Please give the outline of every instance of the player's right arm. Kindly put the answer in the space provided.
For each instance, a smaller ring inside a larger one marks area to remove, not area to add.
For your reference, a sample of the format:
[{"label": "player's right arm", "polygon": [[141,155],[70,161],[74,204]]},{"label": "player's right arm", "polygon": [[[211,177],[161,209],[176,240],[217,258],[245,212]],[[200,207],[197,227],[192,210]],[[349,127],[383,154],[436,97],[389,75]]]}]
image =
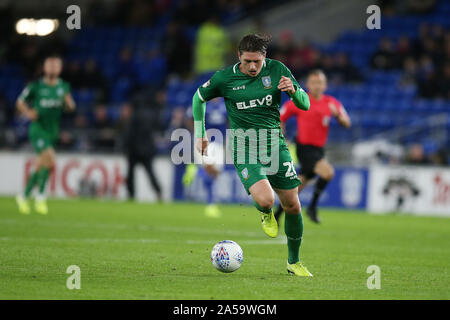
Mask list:
[{"label": "player's right arm", "polygon": [[221,85],[220,76],[220,72],[218,71],[213,75],[211,79],[204,83],[196,92],[193,97],[192,104],[192,109],[194,121],[194,126],[195,146],[198,151],[202,154],[206,154],[207,144],[208,146],[208,140],[206,135],[205,124],[206,102],[214,98],[221,96],[220,83]]},{"label": "player's right arm", "polygon": [[33,121],[37,119],[38,115],[35,109],[34,108],[30,108],[29,104],[26,102],[28,101],[33,97],[34,93],[34,88],[33,84],[28,84],[23,90],[17,99],[16,104],[16,106],[19,112],[25,116],[30,120]]},{"label": "player's right arm", "polygon": [[289,95],[290,99],[294,104],[298,108],[305,111],[309,110],[310,106],[310,100],[308,95],[301,87],[291,72],[283,63],[278,61],[280,65],[282,74],[279,85],[278,84],[278,89],[285,92]]}]

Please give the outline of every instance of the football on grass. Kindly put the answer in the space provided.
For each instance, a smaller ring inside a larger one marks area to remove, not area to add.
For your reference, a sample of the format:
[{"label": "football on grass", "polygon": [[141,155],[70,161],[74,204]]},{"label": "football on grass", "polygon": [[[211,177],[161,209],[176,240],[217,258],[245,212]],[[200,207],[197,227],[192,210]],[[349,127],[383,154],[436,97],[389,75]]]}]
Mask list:
[{"label": "football on grass", "polygon": [[214,267],[218,270],[225,273],[230,273],[239,269],[243,261],[243,252],[240,246],[236,242],[229,240],[224,240],[217,243],[213,248],[211,252],[211,261]]}]

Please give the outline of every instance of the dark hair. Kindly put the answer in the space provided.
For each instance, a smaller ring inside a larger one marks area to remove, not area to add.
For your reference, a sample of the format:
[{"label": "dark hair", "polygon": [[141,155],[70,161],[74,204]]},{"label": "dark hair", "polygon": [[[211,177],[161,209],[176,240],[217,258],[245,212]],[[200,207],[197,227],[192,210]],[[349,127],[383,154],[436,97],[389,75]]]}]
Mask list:
[{"label": "dark hair", "polygon": [[308,76],[315,75],[322,75],[320,74],[324,75],[325,78],[326,76],[323,70],[319,69],[314,69],[312,70],[308,73]]},{"label": "dark hair", "polygon": [[269,35],[250,34],[243,37],[238,46],[239,53],[241,54],[245,51],[250,52],[259,52],[263,54],[265,54],[267,51],[268,46],[271,40],[271,36]]},{"label": "dark hair", "polygon": [[54,58],[58,59],[63,60],[61,55],[60,55],[57,53],[53,53],[46,55],[43,60],[44,62],[48,59],[54,59]]}]

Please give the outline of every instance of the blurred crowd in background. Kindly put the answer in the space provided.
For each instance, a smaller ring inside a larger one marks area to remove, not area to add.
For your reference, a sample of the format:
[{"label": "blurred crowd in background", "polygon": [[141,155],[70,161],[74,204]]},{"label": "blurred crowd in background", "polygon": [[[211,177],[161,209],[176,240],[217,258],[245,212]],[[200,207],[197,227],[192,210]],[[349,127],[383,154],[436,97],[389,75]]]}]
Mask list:
[{"label": "blurred crowd in background", "polygon": [[401,37],[395,42],[388,38],[384,38],[380,41],[379,48],[372,57],[371,64],[372,68],[387,70],[400,69],[404,72],[400,81],[401,85],[418,85],[419,89],[419,95],[426,98],[439,98],[450,99],[450,30],[446,29],[439,25],[433,25],[421,24],[419,30],[418,38],[414,40],[404,36]]},{"label": "blurred crowd in background", "polygon": [[[74,56],[71,43],[55,36],[45,40],[18,35],[14,32],[12,19],[4,9],[0,16],[5,18],[0,26],[3,34],[0,47],[0,69],[21,73],[23,80],[18,86],[37,78],[41,73],[40,63],[45,55],[57,51],[66,59],[62,78],[68,81],[79,97],[90,96],[88,107],[76,100],[80,107],[75,114],[64,114],[58,150],[113,152],[121,152],[124,148],[123,134],[126,130],[135,109],[144,106],[153,110],[152,124],[157,152],[166,152],[171,130],[176,127],[185,126],[186,119],[182,109],[168,107],[168,95],[175,94],[166,90],[172,81],[188,81],[199,77],[207,79],[211,73],[236,61],[236,47],[238,39],[232,39],[227,32],[227,26],[251,15],[256,21],[256,31],[264,32],[266,28],[259,18],[260,13],[288,1],[250,0],[224,0],[211,2],[206,0],[182,1],[162,0],[158,1],[120,0],[113,6],[102,6],[101,2],[93,1],[85,23],[104,26],[112,32],[119,27],[150,28],[157,33],[157,40],[143,47],[136,46],[130,38],[120,42],[116,51],[110,51],[113,67],[103,68],[100,60],[87,54],[81,60]],[[400,86],[417,85],[417,97],[450,99],[450,30],[442,26],[422,23],[416,40],[404,35],[395,40],[384,36],[369,62],[371,70],[401,70]],[[365,81],[366,74],[353,63],[346,52],[326,52],[309,40],[295,41],[292,29],[273,35],[273,42],[268,51],[268,57],[282,61],[289,67],[298,80],[302,81],[310,70],[320,68],[327,74],[330,85],[357,84]],[[13,99],[0,90],[0,126],[3,132],[0,136],[0,149],[19,149],[27,146],[26,121],[17,115]],[[420,145],[413,144],[404,161],[411,163],[432,163],[420,151]],[[395,9],[390,1],[380,1],[385,14],[396,15]],[[429,5],[417,10],[428,11],[435,2],[425,1]]]}]

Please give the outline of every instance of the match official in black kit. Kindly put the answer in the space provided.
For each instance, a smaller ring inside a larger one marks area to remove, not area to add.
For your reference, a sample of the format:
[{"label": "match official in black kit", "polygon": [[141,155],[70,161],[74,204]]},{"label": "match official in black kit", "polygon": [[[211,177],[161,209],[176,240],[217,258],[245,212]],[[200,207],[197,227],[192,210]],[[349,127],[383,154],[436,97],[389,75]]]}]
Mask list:
[{"label": "match official in black kit", "polygon": [[161,101],[159,90],[145,95],[139,94],[132,99],[131,114],[130,119],[125,127],[123,141],[123,148],[125,152],[128,164],[128,168],[126,182],[129,199],[132,200],[135,198],[135,166],[140,163],[146,171],[152,186],[156,193],[158,201],[162,201],[162,196],[160,184],[154,173],[153,166],[153,161],[156,154],[156,149],[154,140],[155,134],[160,128],[159,116]]}]

